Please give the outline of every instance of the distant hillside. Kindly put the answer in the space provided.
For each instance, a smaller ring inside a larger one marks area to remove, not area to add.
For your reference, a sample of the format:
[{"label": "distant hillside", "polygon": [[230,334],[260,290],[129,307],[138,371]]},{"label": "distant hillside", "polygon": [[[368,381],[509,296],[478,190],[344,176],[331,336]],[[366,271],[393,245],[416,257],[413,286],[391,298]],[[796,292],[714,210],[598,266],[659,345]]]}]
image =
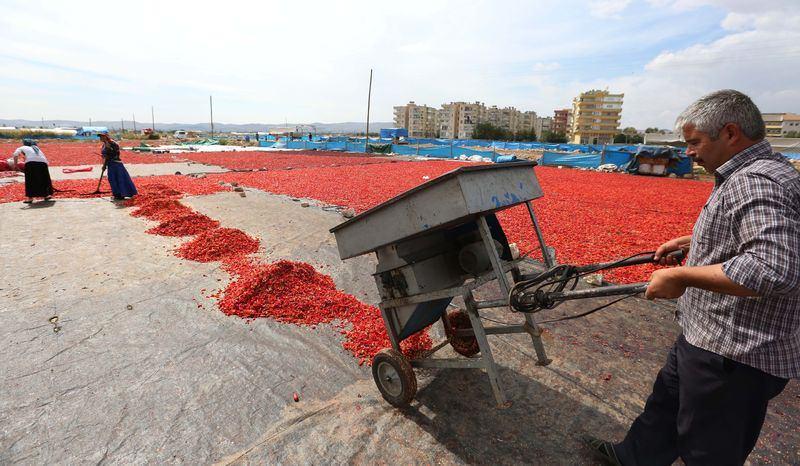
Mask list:
[{"label": "distant hillside", "polygon": [[[265,132],[275,128],[298,127],[300,132],[306,132],[310,130],[307,124],[292,123],[286,124],[267,124],[259,123],[237,124],[215,123],[214,127],[215,131],[224,132]],[[362,122],[343,122],[339,123],[309,123],[316,128],[317,133],[347,133],[364,132],[366,124]],[[163,123],[155,122],[156,130],[169,131],[179,130],[210,131],[210,123]],[[42,121],[30,120],[0,119],[0,126],[29,127],[42,127]],[[44,127],[70,127],[89,126],[88,122],[84,121],[64,120],[44,120]],[[120,129],[121,121],[92,121],[92,126],[105,126],[111,129]],[[370,122],[370,132],[376,132],[381,128],[389,128],[394,126],[392,122]],[[137,129],[150,127],[150,123],[137,121],[135,125]],[[127,130],[133,129],[134,125],[132,121],[124,121],[124,125]]]}]

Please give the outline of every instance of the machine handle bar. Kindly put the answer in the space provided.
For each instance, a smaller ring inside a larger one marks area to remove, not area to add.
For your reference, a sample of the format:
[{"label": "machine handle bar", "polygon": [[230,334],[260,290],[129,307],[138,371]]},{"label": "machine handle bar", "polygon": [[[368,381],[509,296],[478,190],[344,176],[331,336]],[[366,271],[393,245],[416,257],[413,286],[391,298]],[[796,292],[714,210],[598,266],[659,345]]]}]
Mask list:
[{"label": "machine handle bar", "polygon": [[[575,267],[575,270],[579,273],[589,272],[597,270],[623,267],[635,265],[655,263],[655,254],[650,254],[648,253],[617,261]],[[683,250],[678,250],[670,252],[667,256],[675,258],[676,262],[681,263],[684,261],[685,257]]]},{"label": "machine handle bar", "polygon": [[534,299],[539,307],[543,309],[548,309],[553,307],[558,303],[570,300],[636,294],[645,292],[649,282],[643,282],[634,284],[609,286],[605,287],[578,290],[547,292],[539,289],[535,294]]}]

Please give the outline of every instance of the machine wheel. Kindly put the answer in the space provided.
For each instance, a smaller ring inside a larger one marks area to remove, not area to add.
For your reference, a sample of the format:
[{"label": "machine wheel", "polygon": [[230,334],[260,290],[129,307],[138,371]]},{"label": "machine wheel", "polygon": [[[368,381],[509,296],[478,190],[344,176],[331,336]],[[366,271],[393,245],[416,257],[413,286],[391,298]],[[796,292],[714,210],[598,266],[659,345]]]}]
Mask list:
[{"label": "machine wheel", "polygon": [[[475,336],[458,336],[451,333],[453,332],[448,332],[447,336],[452,347],[457,353],[467,357],[471,357],[480,352],[479,346]],[[471,321],[467,313],[462,310],[459,310],[448,313],[447,318],[449,323],[449,327],[454,330],[468,329],[472,329]]]},{"label": "machine wheel", "polygon": [[399,352],[389,347],[378,352],[374,357],[372,363],[372,371],[374,380],[384,399],[397,408],[407,407],[417,393],[417,381],[411,365],[407,359]]}]

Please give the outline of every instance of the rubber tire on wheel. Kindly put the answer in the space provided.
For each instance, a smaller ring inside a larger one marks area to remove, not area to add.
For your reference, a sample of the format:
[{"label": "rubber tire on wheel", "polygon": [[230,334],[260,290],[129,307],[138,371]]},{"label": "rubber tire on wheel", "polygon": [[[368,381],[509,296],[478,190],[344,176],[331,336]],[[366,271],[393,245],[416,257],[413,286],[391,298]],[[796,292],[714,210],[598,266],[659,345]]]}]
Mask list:
[{"label": "rubber tire on wheel", "polygon": [[[480,348],[476,338],[474,336],[456,336],[452,334],[447,334],[451,347],[458,353],[469,358],[480,352]],[[461,310],[459,310],[448,313],[447,318],[450,326],[453,330],[472,329],[471,321],[467,313]]]},{"label": "rubber tire on wheel", "polygon": [[407,407],[413,399],[417,391],[417,381],[411,365],[407,359],[399,352],[389,347],[378,352],[372,360],[372,371],[374,380],[384,399],[392,405],[398,408]]}]

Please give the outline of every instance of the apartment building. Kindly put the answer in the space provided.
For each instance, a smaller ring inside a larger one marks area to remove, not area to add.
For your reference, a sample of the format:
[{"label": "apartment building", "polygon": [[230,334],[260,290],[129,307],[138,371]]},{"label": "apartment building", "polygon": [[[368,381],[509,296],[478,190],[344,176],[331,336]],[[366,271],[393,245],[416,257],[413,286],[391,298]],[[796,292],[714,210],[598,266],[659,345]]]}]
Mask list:
[{"label": "apartment building", "polygon": [[560,109],[554,110],[554,115],[552,123],[551,130],[554,133],[558,133],[567,135],[571,128],[572,118],[572,110],[568,108],[566,109]]},{"label": "apartment building", "polygon": [[462,139],[469,139],[472,137],[475,125],[484,121],[486,117],[486,108],[484,104],[480,102],[476,102],[472,103],[458,103],[458,116],[457,120],[458,124],[457,129],[457,138]]},{"label": "apartment building", "polygon": [[535,111],[527,111],[521,113],[519,131],[528,133],[535,132],[536,125],[537,115]]},{"label": "apartment building", "polygon": [[438,112],[435,108],[424,105],[418,105],[411,101],[408,104],[394,107],[394,123],[397,128],[407,128],[410,137],[421,138],[425,138],[438,137],[439,130],[438,129]]},{"label": "apartment building", "polygon": [[624,94],[613,94],[605,90],[590,90],[579,95],[573,100],[572,117],[573,121],[570,127],[570,142],[582,144],[609,144],[613,142],[614,135],[618,134]]},{"label": "apartment building", "polygon": [[477,124],[487,122],[515,133],[535,130],[537,116],[535,112],[531,111],[522,112],[514,107],[499,108],[495,105],[487,108],[482,102],[453,102],[442,104],[438,110],[422,105],[417,105],[413,101],[406,105],[394,107],[394,126],[408,129],[410,137],[434,137],[468,139],[472,138],[474,129]]},{"label": "apartment building", "polygon": [[485,109],[483,122],[487,122],[495,126],[500,127],[514,133],[521,131],[524,116],[522,112],[513,107],[499,108],[496,105]]},{"label": "apartment building", "polygon": [[796,133],[800,132],[800,115],[789,113],[763,113],[762,116],[766,126],[766,137],[784,137],[788,133]]},{"label": "apartment building", "polygon": [[441,108],[438,112],[438,129],[439,137],[449,139],[453,139],[457,137],[458,131],[458,125],[459,105],[463,103],[458,103],[442,104]]},{"label": "apartment building", "polygon": [[535,124],[534,131],[536,135],[537,139],[541,141],[544,133],[549,132],[553,132],[552,127],[554,119],[550,117],[536,117],[535,120]]}]

